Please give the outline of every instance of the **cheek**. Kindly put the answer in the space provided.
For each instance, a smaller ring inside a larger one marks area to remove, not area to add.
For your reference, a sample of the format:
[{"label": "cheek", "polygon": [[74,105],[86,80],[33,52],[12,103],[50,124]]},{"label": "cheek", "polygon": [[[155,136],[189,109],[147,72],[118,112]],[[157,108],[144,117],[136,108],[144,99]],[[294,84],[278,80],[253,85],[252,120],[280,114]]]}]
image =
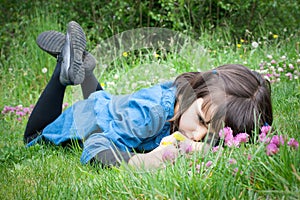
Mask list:
[{"label": "cheek", "polygon": [[195,141],[199,141],[203,139],[206,135],[208,131],[208,130],[207,128],[203,126],[199,126],[195,132],[194,132],[193,136]]},{"label": "cheek", "polygon": [[181,133],[183,134],[190,139],[193,139],[194,137],[194,133],[196,129],[196,126],[194,122],[190,119],[186,117],[181,117],[180,121],[179,122],[179,131],[183,132]]},{"label": "cheek", "polygon": [[195,141],[199,141],[205,137],[208,131],[208,129],[204,126],[201,125],[196,122],[193,121],[193,119],[185,118],[181,118],[179,122],[179,131],[183,132],[181,133],[183,134],[190,139],[194,140]]},{"label": "cheek", "polygon": [[187,131],[191,131],[190,128],[191,130],[190,124],[191,126],[191,121],[186,117],[184,115],[180,118],[179,125],[179,130]]}]

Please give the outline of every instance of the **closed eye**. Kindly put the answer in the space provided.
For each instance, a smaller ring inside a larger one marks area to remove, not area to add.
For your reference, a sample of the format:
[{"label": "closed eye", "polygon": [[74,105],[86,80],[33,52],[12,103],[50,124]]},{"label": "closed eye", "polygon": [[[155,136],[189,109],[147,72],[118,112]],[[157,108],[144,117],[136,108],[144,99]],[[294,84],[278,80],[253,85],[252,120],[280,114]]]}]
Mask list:
[{"label": "closed eye", "polygon": [[198,119],[201,124],[205,124],[205,122],[201,115],[199,113],[198,118]]},{"label": "closed eye", "polygon": [[208,126],[210,122],[211,121],[205,122],[205,121],[203,117],[199,114],[198,113],[198,117],[199,123],[203,124],[205,127],[209,127]]}]

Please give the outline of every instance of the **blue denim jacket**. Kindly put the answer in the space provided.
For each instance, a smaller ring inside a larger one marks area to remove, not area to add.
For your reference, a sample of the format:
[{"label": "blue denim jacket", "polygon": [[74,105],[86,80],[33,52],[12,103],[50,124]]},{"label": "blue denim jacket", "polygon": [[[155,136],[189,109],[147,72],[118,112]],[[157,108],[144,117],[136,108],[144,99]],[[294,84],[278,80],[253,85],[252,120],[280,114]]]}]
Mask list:
[{"label": "blue denim jacket", "polygon": [[176,89],[172,86],[172,82],[167,82],[148,88],[142,89],[132,94],[126,95],[112,95],[104,91],[99,91],[92,93],[88,99],[77,102],[67,109],[53,122],[46,127],[39,136],[27,145],[31,146],[43,139],[51,142],[57,145],[69,140],[80,140],[83,144],[83,150],[81,160],[84,164],[88,162],[101,151],[116,147],[122,151],[148,151],[152,150],[158,146],[162,138],[170,134],[170,123],[167,121],[172,118],[174,114],[175,95]]}]

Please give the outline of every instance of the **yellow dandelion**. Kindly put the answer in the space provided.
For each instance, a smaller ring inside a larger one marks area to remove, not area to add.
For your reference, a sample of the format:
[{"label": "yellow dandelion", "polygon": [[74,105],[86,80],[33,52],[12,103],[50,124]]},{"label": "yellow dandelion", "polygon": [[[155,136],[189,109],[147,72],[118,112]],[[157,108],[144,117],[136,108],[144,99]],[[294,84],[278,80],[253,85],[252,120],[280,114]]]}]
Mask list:
[{"label": "yellow dandelion", "polygon": [[152,55],[156,58],[160,57],[160,55],[156,53],[155,53]]},{"label": "yellow dandelion", "polygon": [[163,147],[164,146],[171,145],[174,143],[170,142],[164,141],[166,142],[162,142]]},{"label": "yellow dandelion", "polygon": [[102,82],[101,84],[100,82],[101,87],[104,87],[105,85],[106,84]]},{"label": "yellow dandelion", "polygon": [[173,135],[176,140],[180,141],[184,141],[185,139],[185,137],[178,132],[175,132]]},{"label": "yellow dandelion", "polygon": [[237,48],[241,48],[242,45],[241,44],[237,44]]},{"label": "yellow dandelion", "polygon": [[121,54],[125,57],[128,57],[128,53],[127,52],[123,52],[123,54]]},{"label": "yellow dandelion", "polygon": [[243,43],[246,41],[244,39],[240,39],[240,42]]},{"label": "yellow dandelion", "polygon": [[275,39],[279,37],[277,34],[273,34],[273,38]]}]

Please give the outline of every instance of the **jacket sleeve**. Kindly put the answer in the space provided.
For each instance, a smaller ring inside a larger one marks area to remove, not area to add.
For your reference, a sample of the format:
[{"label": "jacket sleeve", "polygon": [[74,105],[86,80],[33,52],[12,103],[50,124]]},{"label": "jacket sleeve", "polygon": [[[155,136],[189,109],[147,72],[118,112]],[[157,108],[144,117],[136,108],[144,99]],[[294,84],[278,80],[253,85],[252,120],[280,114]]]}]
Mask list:
[{"label": "jacket sleeve", "polygon": [[114,149],[110,149],[104,150],[96,154],[96,156],[90,161],[93,163],[97,164],[99,163],[103,167],[120,166],[121,162],[128,163],[129,159],[134,155],[134,153],[121,151],[119,149],[115,148]]},{"label": "jacket sleeve", "polygon": [[92,163],[100,163],[103,167],[118,166],[123,162],[127,163],[133,154],[127,151],[122,151],[118,148],[101,133],[94,133],[84,142],[83,153],[82,151],[81,161],[83,164]]}]

